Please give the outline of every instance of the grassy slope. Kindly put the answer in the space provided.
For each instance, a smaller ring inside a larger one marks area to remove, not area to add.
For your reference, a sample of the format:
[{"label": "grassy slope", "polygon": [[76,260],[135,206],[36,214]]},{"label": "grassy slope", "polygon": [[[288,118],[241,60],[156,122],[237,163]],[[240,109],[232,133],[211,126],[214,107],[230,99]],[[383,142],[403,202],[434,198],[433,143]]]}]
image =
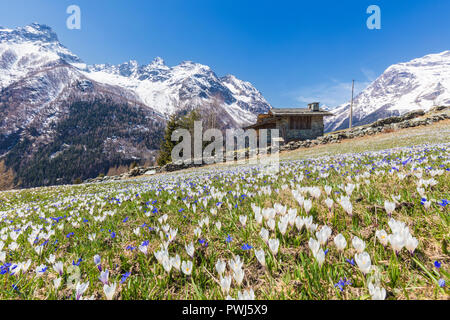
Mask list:
[{"label": "grassy slope", "polygon": [[[274,257],[259,236],[260,226],[256,224],[250,205],[254,203],[262,207],[271,207],[277,202],[298,210],[299,215],[305,216],[304,211],[293,198],[289,186],[282,188],[298,177],[298,172],[291,172],[289,163],[283,170],[284,174],[275,179],[248,175],[246,181],[240,179],[244,172],[213,172],[225,166],[214,166],[140,180],[96,185],[67,186],[0,193],[0,210],[32,207],[39,211],[24,219],[8,213],[16,225],[25,220],[42,225],[41,215],[52,217],[71,215],[72,222],[63,221],[63,230],[58,229],[40,257],[25,238],[19,238],[20,250],[12,251],[8,260],[17,261],[33,260],[29,271],[24,275],[6,276],[0,283],[0,298],[21,299],[45,298],[54,299],[73,298],[74,291],[67,287],[69,266],[81,257],[80,272],[82,281],[91,281],[85,296],[105,298],[93,259],[94,254],[101,254],[103,269],[109,268],[111,281],[119,282],[124,273],[130,271],[131,275],[123,284],[119,284],[117,296],[122,299],[220,299],[226,296],[221,292],[214,266],[218,258],[229,260],[236,253],[244,260],[245,280],[240,288],[233,283],[230,295],[236,298],[239,290],[252,287],[258,299],[369,299],[365,276],[356,268],[344,260],[353,257],[355,251],[351,246],[351,237],[357,235],[365,241],[373,263],[379,267],[381,286],[387,290],[389,299],[448,299],[448,290],[439,288],[435,282],[440,278],[448,280],[448,256],[446,245],[449,239],[448,209],[433,203],[429,211],[424,210],[416,190],[416,178],[412,176],[401,182],[395,174],[384,173],[370,178],[370,184],[361,183],[360,189],[352,194],[354,217],[350,218],[337,204],[330,214],[322,199],[313,201],[312,215],[315,223],[329,225],[333,230],[332,239],[339,231],[345,236],[349,245],[343,254],[336,251],[331,239],[326,247],[330,250],[321,269],[308,248],[308,239],[315,236],[304,229],[300,232],[290,226],[286,235],[271,231],[271,238],[277,237],[281,242],[278,256]],[[281,159],[302,159],[341,153],[349,153],[428,143],[449,142],[449,121],[430,126],[347,141],[340,144],[323,146],[283,153]],[[404,250],[398,257],[377,242],[374,235],[376,229],[384,228],[389,233],[388,218],[382,208],[384,200],[389,199],[391,194],[401,194],[403,206],[394,213],[395,218],[406,223],[419,242],[414,259]],[[168,213],[168,225],[179,229],[176,239],[169,247],[170,255],[179,254],[183,260],[194,260],[193,275],[189,278],[172,269],[170,276],[155,259],[153,252],[159,249],[161,241],[157,232],[142,228],[139,236],[132,231],[145,223],[154,227],[159,225],[157,218]],[[162,185],[168,185],[185,173],[193,173],[193,183],[229,193],[222,201],[231,205],[222,205],[216,217],[210,214],[218,199],[210,199],[205,209],[199,203],[196,211],[192,210],[193,199],[186,198],[188,189],[198,190],[187,185],[174,191],[157,191],[161,180],[165,179]],[[56,254],[56,261],[64,262],[63,286],[57,291],[52,288],[52,280],[58,275],[50,268],[43,276],[35,277],[34,269],[41,263],[50,265],[45,259],[52,253]],[[315,180],[316,174],[303,181],[302,185],[333,186],[333,190],[339,190],[339,185],[348,183],[346,177],[333,172],[328,178]],[[450,199],[448,173],[434,178],[439,182],[436,186],[427,190],[428,199]],[[245,243],[265,250],[268,268],[261,268],[252,251],[243,251],[240,246]],[[210,225],[203,227],[202,236],[209,243],[208,248],[200,245],[194,231],[200,219],[209,215]],[[148,257],[136,250],[126,250],[127,246],[137,246],[144,240],[150,240]],[[242,198],[240,194],[251,194],[256,189],[270,184],[274,193],[269,195],[259,194]],[[431,157],[448,156],[448,150],[431,150],[426,156],[434,167],[444,160],[434,163]],[[183,244],[194,241],[196,249],[194,259],[187,256]],[[334,285],[344,276],[353,282],[341,292]],[[101,216],[108,211],[116,212],[101,222],[94,222],[93,216]],[[247,226],[243,229],[239,222],[239,215],[248,215]],[[52,208],[51,204],[65,198],[70,200],[63,205]],[[436,259],[443,263],[440,273],[432,266]],[[153,209],[152,200],[157,200],[158,213],[145,214]],[[350,170],[354,160],[350,158],[344,167]],[[96,241],[89,241],[88,235],[96,232]],[[221,231],[214,227],[214,222],[221,220]],[[207,169],[211,174],[194,178]],[[229,244],[224,240],[230,234],[234,240]],[[116,238],[111,238],[111,231],[116,232]],[[306,162],[307,167],[318,163]],[[6,240],[5,251],[10,241]],[[11,287],[17,285],[18,291]]]}]

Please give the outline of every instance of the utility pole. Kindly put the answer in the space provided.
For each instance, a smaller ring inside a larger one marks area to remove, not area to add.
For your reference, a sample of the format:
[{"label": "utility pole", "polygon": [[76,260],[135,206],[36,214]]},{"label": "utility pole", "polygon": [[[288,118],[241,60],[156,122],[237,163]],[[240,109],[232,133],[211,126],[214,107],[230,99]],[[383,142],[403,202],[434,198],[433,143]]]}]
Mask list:
[{"label": "utility pole", "polygon": [[354,80],[352,80],[352,94],[350,108],[349,126],[349,129],[353,128],[352,127],[353,109],[353,104],[354,88]]}]

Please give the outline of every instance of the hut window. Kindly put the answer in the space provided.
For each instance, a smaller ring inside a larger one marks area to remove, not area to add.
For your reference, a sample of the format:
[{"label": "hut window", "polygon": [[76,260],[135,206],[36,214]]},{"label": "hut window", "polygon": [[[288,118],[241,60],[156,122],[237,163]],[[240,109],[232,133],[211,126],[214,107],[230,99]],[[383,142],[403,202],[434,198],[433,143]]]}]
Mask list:
[{"label": "hut window", "polygon": [[311,129],[311,117],[309,116],[293,116],[289,118],[289,128],[292,130],[302,130]]}]

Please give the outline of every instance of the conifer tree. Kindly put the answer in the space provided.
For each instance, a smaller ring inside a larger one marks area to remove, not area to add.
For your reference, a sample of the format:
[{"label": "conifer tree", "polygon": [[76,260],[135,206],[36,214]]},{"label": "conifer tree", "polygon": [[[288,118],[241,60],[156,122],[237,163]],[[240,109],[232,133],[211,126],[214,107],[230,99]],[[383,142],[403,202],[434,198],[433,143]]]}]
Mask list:
[{"label": "conifer tree", "polygon": [[164,137],[161,143],[160,150],[157,161],[158,166],[162,166],[168,163],[172,162],[171,153],[174,147],[178,142],[171,141],[172,134],[175,130],[180,128],[185,129],[189,131],[192,138],[194,135],[194,122],[202,119],[201,115],[195,108],[191,111],[183,116],[176,114],[171,115],[167,124],[165,131]]},{"label": "conifer tree", "polygon": [[162,142],[161,140],[160,150],[158,156],[157,163],[160,167],[172,161],[171,156],[171,152],[174,146],[176,145],[174,141],[171,140],[172,133],[179,128],[179,119],[176,114],[172,114],[169,119],[166,125],[165,133]]}]

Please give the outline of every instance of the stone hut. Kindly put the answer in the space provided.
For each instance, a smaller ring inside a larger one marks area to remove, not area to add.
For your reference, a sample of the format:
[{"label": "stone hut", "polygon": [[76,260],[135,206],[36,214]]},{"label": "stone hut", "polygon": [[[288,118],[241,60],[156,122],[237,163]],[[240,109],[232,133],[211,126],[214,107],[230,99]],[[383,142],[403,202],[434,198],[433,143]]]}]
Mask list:
[{"label": "stone hut", "polygon": [[[327,111],[319,109],[319,102],[316,102],[308,104],[308,108],[273,108],[269,110],[267,114],[259,114],[256,123],[250,126],[245,127],[244,129],[255,129],[259,138],[259,129],[279,129],[280,144],[286,143],[291,141],[312,140],[324,135],[324,127],[323,118],[326,116],[332,116],[333,114]],[[270,137],[267,138],[270,142]]]}]

